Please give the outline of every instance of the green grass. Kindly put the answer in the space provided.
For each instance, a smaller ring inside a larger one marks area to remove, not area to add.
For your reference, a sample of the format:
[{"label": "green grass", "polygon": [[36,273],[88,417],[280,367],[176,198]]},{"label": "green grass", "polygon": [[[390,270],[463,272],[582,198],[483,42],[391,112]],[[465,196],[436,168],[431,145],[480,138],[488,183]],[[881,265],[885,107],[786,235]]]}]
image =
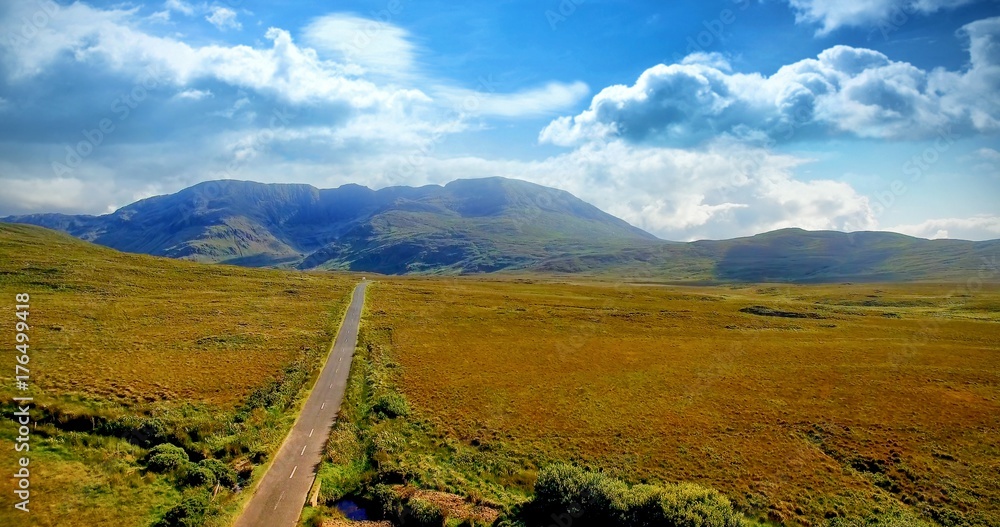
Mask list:
[{"label": "green grass", "polygon": [[[35,398],[33,417],[39,424],[32,437],[32,525],[69,527],[98,525],[151,526],[186,499],[194,509],[213,490],[195,465],[202,459],[216,459],[240,474],[240,487],[251,485],[284,437],[338,327],[355,279],[346,275],[301,273],[204,265],[116,252],[35,227],[0,224],[0,300],[11,306],[16,293],[30,293],[31,396]],[[209,526],[227,526],[248,494],[224,484],[207,505],[202,524]],[[148,449],[169,442],[186,450],[192,464],[175,471],[159,472],[148,468]],[[12,448],[14,430],[7,419],[0,429],[0,467],[14,467],[18,456]],[[0,410],[9,418],[13,393],[12,363],[0,371]],[[11,492],[0,495],[0,525],[12,525],[25,520],[13,509]],[[12,310],[0,336],[7,342],[14,343]]]}]

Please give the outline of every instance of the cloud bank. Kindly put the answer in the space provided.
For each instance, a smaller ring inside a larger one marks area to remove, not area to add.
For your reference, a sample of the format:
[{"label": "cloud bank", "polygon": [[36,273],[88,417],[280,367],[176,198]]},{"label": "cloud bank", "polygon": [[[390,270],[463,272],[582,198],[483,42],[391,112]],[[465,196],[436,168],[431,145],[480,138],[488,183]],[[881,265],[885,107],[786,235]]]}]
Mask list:
[{"label": "cloud bank", "polygon": [[646,70],[632,86],[616,85],[601,90],[582,113],[553,120],[540,134],[540,141],[568,147],[615,136],[632,142],[671,144],[691,144],[724,134],[740,137],[767,137],[772,143],[833,136],[894,140],[918,140],[939,136],[944,130],[953,135],[992,134],[1000,129],[1000,30],[1000,16],[968,24],[961,30],[969,42],[970,65],[965,71],[923,70],[910,64],[892,60],[878,51],[837,45],[818,55],[783,67],[769,77],[758,73],[733,73],[728,62],[718,55],[694,54],[678,64],[660,64]]}]

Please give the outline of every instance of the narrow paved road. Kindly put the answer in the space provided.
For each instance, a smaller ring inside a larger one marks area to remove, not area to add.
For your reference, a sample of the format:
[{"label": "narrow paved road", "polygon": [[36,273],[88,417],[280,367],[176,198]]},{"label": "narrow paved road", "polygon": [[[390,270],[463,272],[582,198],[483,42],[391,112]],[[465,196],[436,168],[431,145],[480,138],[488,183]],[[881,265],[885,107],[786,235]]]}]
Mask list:
[{"label": "narrow paved road", "polygon": [[299,417],[244,510],[236,522],[234,527],[287,527],[296,525],[320,461],[331,428],[334,423],[344,395],[356,342],[367,282],[363,281],[355,288],[351,303],[327,361]]}]

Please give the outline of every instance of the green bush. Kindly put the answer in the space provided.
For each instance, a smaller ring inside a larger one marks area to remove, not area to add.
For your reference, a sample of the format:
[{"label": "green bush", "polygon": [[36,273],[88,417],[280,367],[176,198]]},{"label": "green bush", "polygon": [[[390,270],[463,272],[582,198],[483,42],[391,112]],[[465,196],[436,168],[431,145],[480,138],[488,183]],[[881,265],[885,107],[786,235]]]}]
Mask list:
[{"label": "green bush", "polygon": [[199,466],[211,472],[219,483],[225,487],[233,487],[237,482],[237,474],[234,469],[222,461],[215,459],[205,459],[199,462]]},{"label": "green bush", "polygon": [[382,484],[377,484],[372,489],[372,495],[373,499],[378,505],[384,515],[389,518],[399,518],[403,513],[401,497],[389,486]]},{"label": "green bush", "polygon": [[673,485],[664,487],[645,485],[631,487],[620,481],[602,474],[589,472],[570,465],[555,465],[541,471],[536,482],[533,506],[539,519],[553,519],[559,523],[576,527],[603,527],[617,525],[635,527],[742,527],[745,523],[743,517],[733,509],[730,502],[717,492],[690,484]]},{"label": "green bush", "polygon": [[173,472],[185,466],[190,461],[187,452],[181,448],[168,443],[154,446],[150,451],[147,465],[149,469],[155,472],[162,473]]},{"label": "green bush", "polygon": [[208,512],[210,500],[209,493],[204,491],[200,491],[186,495],[179,504],[170,509],[153,527],[200,527],[204,525],[206,513]]},{"label": "green bush", "polygon": [[376,400],[373,406],[372,411],[377,415],[381,417],[390,419],[398,417],[406,417],[409,413],[409,407],[404,397],[397,393],[391,392],[380,395]]},{"label": "green bush", "polygon": [[408,513],[405,523],[417,527],[443,527],[447,518],[441,508],[427,501],[417,498],[410,498],[406,504],[406,509]]},{"label": "green bush", "polygon": [[185,468],[182,478],[183,485],[195,487],[214,487],[217,481],[215,474],[209,469],[203,466],[195,464],[189,464]]}]

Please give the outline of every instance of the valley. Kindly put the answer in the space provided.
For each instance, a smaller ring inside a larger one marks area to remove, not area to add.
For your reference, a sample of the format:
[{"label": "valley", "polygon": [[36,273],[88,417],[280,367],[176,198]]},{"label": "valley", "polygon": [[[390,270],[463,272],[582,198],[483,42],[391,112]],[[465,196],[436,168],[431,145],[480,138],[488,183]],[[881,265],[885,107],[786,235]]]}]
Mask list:
[{"label": "valley", "polygon": [[[340,500],[362,504],[368,514],[404,525],[548,525],[550,515],[583,514],[573,525],[594,527],[642,513],[671,521],[694,514],[708,525],[996,526],[1000,373],[997,363],[1000,288],[987,261],[974,270],[970,258],[965,280],[948,282],[799,284],[737,282],[709,285],[670,283],[639,273],[618,279],[582,274],[500,273],[465,276],[363,276],[369,286],[344,399],[325,449],[301,524],[341,526]],[[0,292],[9,296],[26,289],[32,294],[36,412],[37,524],[66,526],[117,523],[140,526],[231,526],[295,420],[332,340],[359,274],[211,265],[117,252],[34,226],[0,225]],[[11,379],[4,378],[3,397],[14,397]],[[4,449],[0,462],[15,463],[12,450]],[[745,264],[744,272],[771,272]]]}]

